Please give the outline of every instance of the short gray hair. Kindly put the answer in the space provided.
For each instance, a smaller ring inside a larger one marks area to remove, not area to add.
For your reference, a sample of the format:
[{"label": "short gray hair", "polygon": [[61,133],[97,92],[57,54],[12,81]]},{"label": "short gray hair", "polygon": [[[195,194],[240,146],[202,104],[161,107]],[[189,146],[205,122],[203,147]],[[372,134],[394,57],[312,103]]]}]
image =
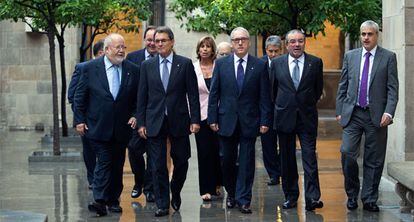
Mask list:
[{"label": "short gray hair", "polygon": [[305,39],[306,37],[303,31],[298,29],[294,29],[289,31],[286,33],[286,39],[285,37],[286,44],[288,43],[289,39],[288,37],[289,35],[298,33],[302,34]]},{"label": "short gray hair", "polygon": [[112,33],[108,35],[104,40],[104,50],[111,44],[114,38],[122,38],[123,40],[123,36],[117,33]]},{"label": "short gray hair", "polygon": [[373,28],[378,35],[379,31],[379,25],[375,22],[371,20],[366,20],[368,21],[365,21],[361,24],[360,29],[361,32],[362,30],[362,29],[367,27],[372,28]]},{"label": "short gray hair", "polygon": [[241,31],[246,33],[248,38],[250,38],[250,34],[249,34],[248,30],[242,27],[235,27],[237,28],[233,29],[230,35],[230,38],[233,39],[234,33],[238,31]]},{"label": "short gray hair", "polygon": [[274,46],[279,47],[279,49],[282,45],[282,43],[280,37],[276,35],[272,35],[268,37],[265,42],[265,46],[266,48],[271,45]]}]

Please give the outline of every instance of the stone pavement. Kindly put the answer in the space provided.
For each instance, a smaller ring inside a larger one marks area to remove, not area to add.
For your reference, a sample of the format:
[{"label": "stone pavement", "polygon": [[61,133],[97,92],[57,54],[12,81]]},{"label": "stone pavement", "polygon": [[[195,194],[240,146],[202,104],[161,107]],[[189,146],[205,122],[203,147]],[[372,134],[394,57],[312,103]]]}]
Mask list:
[{"label": "stone pavement", "polygon": [[[92,200],[92,194],[87,188],[86,175],[83,162],[67,163],[28,163],[28,157],[31,152],[40,149],[40,139],[44,134],[30,131],[22,132],[16,132],[0,131],[0,221],[45,221],[47,214],[47,221],[149,221],[186,221],[190,222],[199,221],[356,221],[412,221],[411,215],[399,213],[399,199],[393,190],[393,184],[386,179],[381,182],[379,204],[381,212],[377,213],[364,212],[361,207],[357,210],[351,212],[346,209],[346,197],[343,187],[343,178],[340,165],[339,140],[318,140],[318,156],[322,199],[325,204],[324,208],[311,212],[306,212],[302,194],[299,200],[297,209],[283,210],[281,206],[284,200],[281,186],[267,186],[267,175],[263,166],[260,142],[257,143],[256,160],[256,170],[252,204],[253,215],[243,215],[236,209],[225,210],[223,199],[219,199],[209,203],[203,203],[198,194],[197,156],[195,151],[194,140],[192,136],[192,157],[186,183],[182,192],[182,204],[180,212],[176,213],[171,209],[171,215],[163,218],[155,218],[153,214],[156,207],[154,203],[146,203],[143,196],[137,199],[130,199],[130,192],[133,185],[133,178],[127,161],[125,165],[124,188],[121,199],[121,205],[125,211],[121,214],[110,214],[106,217],[96,218],[87,209],[87,203]],[[303,192],[303,172],[300,176],[300,187]],[[34,217],[28,218],[29,214]]]}]

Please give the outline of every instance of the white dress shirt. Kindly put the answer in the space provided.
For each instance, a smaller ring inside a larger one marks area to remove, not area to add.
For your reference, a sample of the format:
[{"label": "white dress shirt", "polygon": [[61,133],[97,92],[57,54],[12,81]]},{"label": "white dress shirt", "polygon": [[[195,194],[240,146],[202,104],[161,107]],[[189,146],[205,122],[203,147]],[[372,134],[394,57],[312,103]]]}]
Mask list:
[{"label": "white dress shirt", "polygon": [[[234,60],[235,76],[237,80],[237,70],[239,63],[240,58],[235,54],[234,55]],[[246,72],[246,68],[247,64],[248,54],[247,54],[241,59],[243,59],[242,66],[244,71],[244,75]]]},{"label": "white dress shirt", "polygon": [[[297,57],[299,69],[299,80],[301,79],[303,71],[305,59],[305,55],[303,53],[298,59]],[[288,57],[288,62],[290,74],[293,80],[293,72],[295,65],[297,64],[293,61],[297,59],[293,57],[289,54]]]},{"label": "white dress shirt", "polygon": [[106,56],[104,56],[104,61],[107,78],[109,86],[110,91],[112,94],[113,90],[112,81],[113,80],[114,72],[116,72],[116,69],[118,69],[119,77],[119,83],[121,83],[122,73],[122,66],[120,63],[118,66],[114,66]]}]

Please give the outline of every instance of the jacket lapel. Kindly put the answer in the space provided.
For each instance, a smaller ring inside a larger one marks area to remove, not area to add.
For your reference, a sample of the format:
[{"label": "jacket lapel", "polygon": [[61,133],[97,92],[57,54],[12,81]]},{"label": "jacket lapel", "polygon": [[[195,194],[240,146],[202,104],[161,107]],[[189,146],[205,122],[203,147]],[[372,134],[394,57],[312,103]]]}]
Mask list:
[{"label": "jacket lapel", "polygon": [[[306,53],[304,53],[305,56],[303,69],[301,78],[299,83],[298,90],[299,90],[302,85],[303,85],[306,80],[305,79],[309,73],[310,67],[311,69],[312,64],[309,57],[308,57]],[[293,79],[292,82],[293,84]]]},{"label": "jacket lapel", "polygon": [[98,59],[100,60],[96,66],[96,72],[95,72],[98,76],[98,78],[100,81],[105,91],[112,97],[112,95],[109,88],[109,84],[105,67],[104,58],[104,56]]},{"label": "jacket lapel", "polygon": [[182,65],[177,56],[174,53],[173,58],[169,79],[167,87],[167,92],[169,89],[173,84],[173,80],[177,78],[174,76],[178,75],[178,74],[180,70]]},{"label": "jacket lapel", "polygon": [[382,50],[378,45],[376,52],[373,63],[370,78],[369,83],[369,87],[370,87],[375,76],[377,72],[376,72],[381,62],[383,55]]},{"label": "jacket lapel", "polygon": [[[252,58],[251,55],[248,55],[247,63],[246,65],[246,69],[244,77],[242,89],[241,91],[243,91],[244,88],[248,81],[251,77],[252,74],[253,76],[254,71],[255,63]],[[243,92],[240,92],[239,91],[239,96],[241,93]]]},{"label": "jacket lapel", "polygon": [[289,54],[286,54],[283,58],[282,64],[283,63],[282,67],[282,71],[283,77],[288,83],[288,84],[292,91],[296,91],[290,72],[289,66],[289,62],[288,58]]},{"label": "jacket lapel", "polygon": [[126,64],[125,60],[123,63],[122,61],[122,66],[121,83],[120,88],[116,98],[117,100],[118,98],[119,97],[122,92],[123,94],[124,89],[127,85],[129,78],[130,73],[128,72],[127,71]]},{"label": "jacket lapel", "polygon": [[359,75],[360,77],[361,64],[361,60],[362,48],[361,48],[357,50],[356,50],[353,56],[352,60],[353,60],[351,64],[356,64],[354,74],[355,75],[354,78],[357,82],[356,87],[357,85],[357,91],[359,88],[360,80]]},{"label": "jacket lapel", "polygon": [[240,94],[237,83],[236,74],[234,66],[234,54],[231,54],[231,55],[227,57],[226,66],[228,71],[226,72],[225,73],[226,76],[227,74],[230,81],[231,84],[232,82],[232,86],[238,94],[238,95]]}]

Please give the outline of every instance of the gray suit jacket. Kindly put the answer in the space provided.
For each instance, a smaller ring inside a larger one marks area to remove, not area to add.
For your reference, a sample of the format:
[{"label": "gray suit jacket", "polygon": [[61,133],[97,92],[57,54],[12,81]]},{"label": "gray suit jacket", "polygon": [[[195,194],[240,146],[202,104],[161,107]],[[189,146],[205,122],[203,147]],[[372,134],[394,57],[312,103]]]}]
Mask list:
[{"label": "gray suit jacket", "polygon": [[[378,46],[374,59],[369,84],[369,109],[372,122],[375,126],[380,127],[381,118],[384,113],[388,113],[394,116],[398,99],[398,79],[396,55],[392,52]],[[361,58],[362,54],[362,48],[358,48],[350,51],[345,54],[340,82],[339,83],[336,101],[336,115],[341,115],[340,125],[344,127],[349,123],[354,108],[357,104],[358,98],[358,94]]]}]

